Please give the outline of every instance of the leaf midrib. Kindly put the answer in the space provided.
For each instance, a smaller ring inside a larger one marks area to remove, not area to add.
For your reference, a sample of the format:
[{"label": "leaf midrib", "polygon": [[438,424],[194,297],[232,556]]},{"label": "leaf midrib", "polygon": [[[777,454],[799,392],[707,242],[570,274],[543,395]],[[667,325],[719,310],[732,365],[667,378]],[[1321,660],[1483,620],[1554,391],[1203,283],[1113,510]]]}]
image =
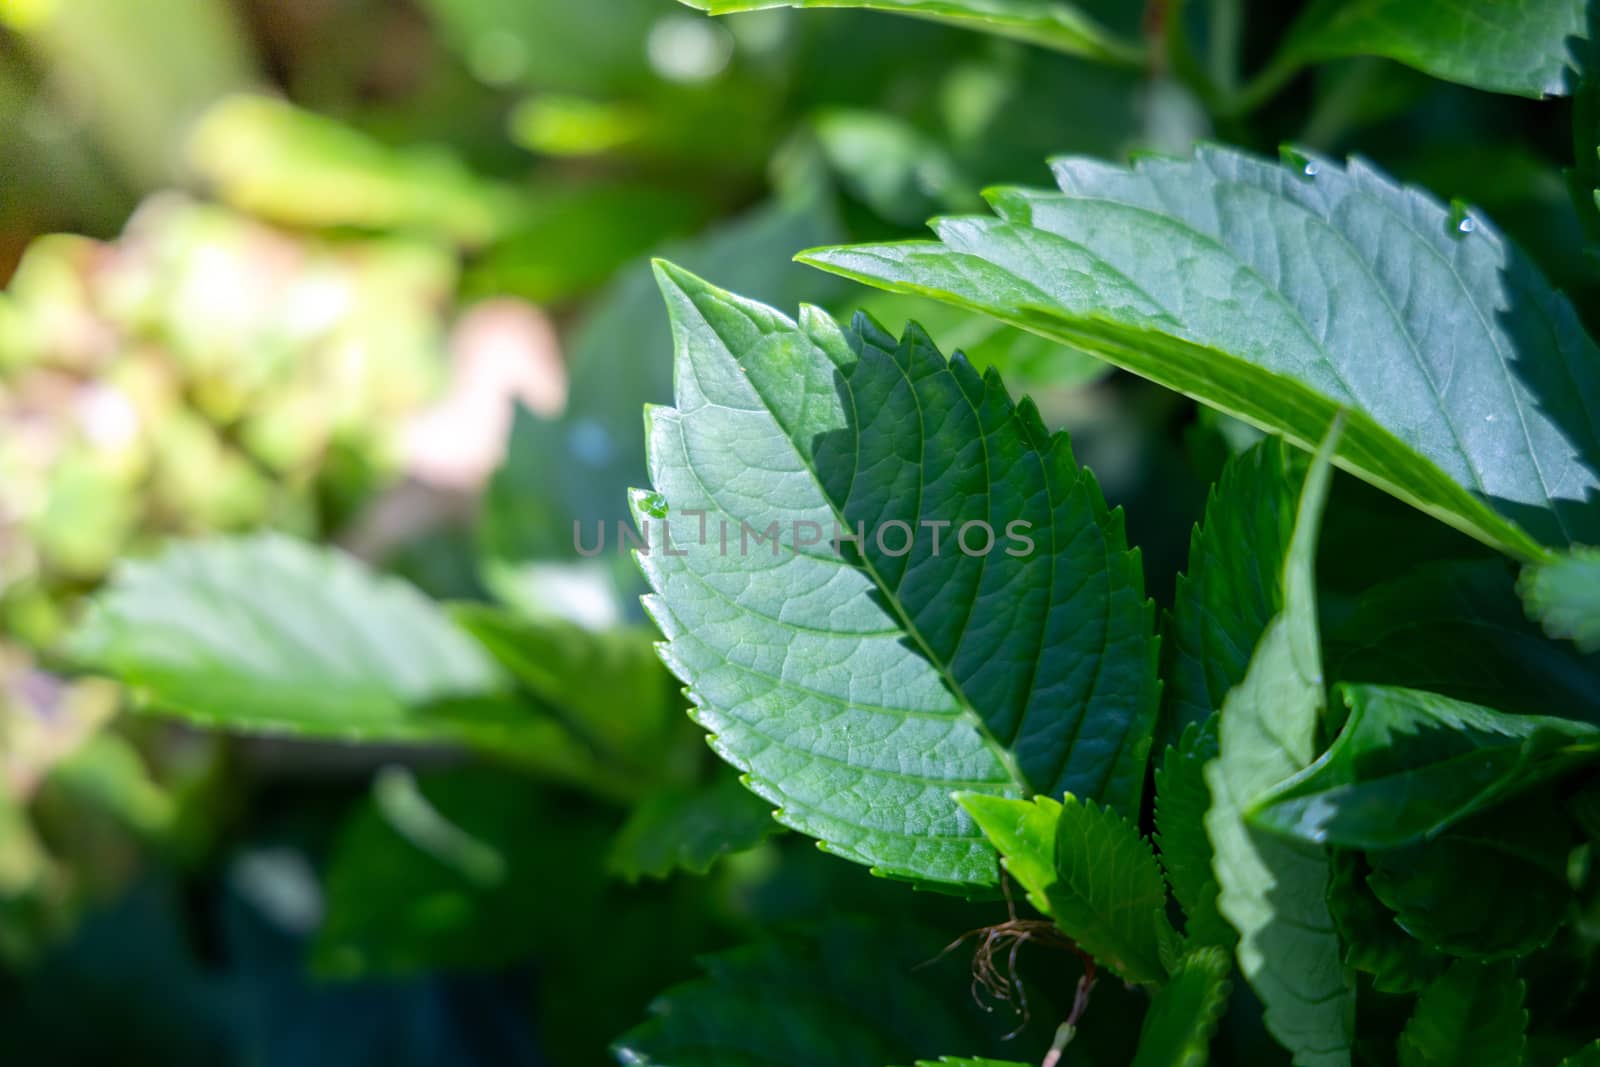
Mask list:
[{"label": "leaf midrib", "polygon": [[[898,597],[864,552],[858,552],[862,571],[872,580],[893,614],[900,622],[927,662],[934,668],[956,701],[961,717],[974,727],[987,748],[992,752],[1012,783],[1026,796],[1033,796],[1033,790],[1011,753],[994,736],[946,664],[937,656],[906,612]],[[849,528],[848,520],[824,489],[825,482],[811,459],[795,444],[789,427],[783,426],[784,438],[818,487],[818,494],[838,522]],[[743,378],[762,403],[764,413],[782,427],[782,422],[774,407],[755,380],[747,374]],[[691,302],[702,321],[714,333],[735,365],[741,365],[731,346],[695,303]],[[805,332],[797,329],[797,334],[830,364],[834,363]],[[860,414],[856,407],[855,396],[846,379],[845,395],[849,398],[852,413],[860,426]],[[699,367],[692,359],[689,364],[702,398],[708,395],[699,381]],[[745,316],[758,330],[765,332],[761,324],[750,318],[741,309],[738,313]],[[685,457],[698,482],[699,474],[691,458]],[[922,480],[919,472],[919,495]]]}]

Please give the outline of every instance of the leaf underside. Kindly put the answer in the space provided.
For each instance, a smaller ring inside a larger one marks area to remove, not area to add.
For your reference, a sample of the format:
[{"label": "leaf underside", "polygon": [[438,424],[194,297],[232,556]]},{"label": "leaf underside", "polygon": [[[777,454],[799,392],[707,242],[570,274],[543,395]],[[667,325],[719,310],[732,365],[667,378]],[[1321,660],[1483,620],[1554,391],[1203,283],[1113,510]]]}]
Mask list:
[{"label": "leaf underside", "polygon": [[1082,349],[1312,449],[1341,407],[1352,411],[1336,464],[1502,551],[1538,559],[1542,546],[1600,540],[1600,509],[1589,506],[1600,486],[1600,359],[1569,303],[1481,217],[1453,212],[1419,190],[1399,186],[1360,159],[1347,164],[1296,155],[1292,167],[1209,146],[1187,160],[1143,159],[1131,169],[1070,157],[1054,164],[1061,192],[1003,188],[988,194],[997,216],[935,220],[938,241],[820,249],[800,257],[821,268],[885,288],[920,293],[978,310]]},{"label": "leaf underside", "polygon": [[[650,468],[657,495],[636,494],[635,516],[652,547],[639,561],[655,593],[645,604],[667,637],[662,656],[684,682],[717,751],[746,773],[749,786],[780,807],[779,819],[836,852],[890,874],[936,882],[991,884],[997,875],[992,851],[949,797],[957,789],[1002,796],[1074,793],[1136,812],[1158,695],[1152,605],[1144,598],[1139,556],[1126,548],[1120,513],[1108,511],[1092,476],[1076,466],[1065,437],[1047,435],[1031,403],[1013,404],[995,376],[980,377],[959,356],[947,362],[915,328],[899,343],[862,317],[847,332],[812,308],[797,323],[664,264],[657,269],[678,339],[677,407],[649,412]],[[1029,523],[1032,551],[1006,533],[1017,520]],[[985,551],[984,523],[996,539]]]},{"label": "leaf underside", "polygon": [[1214,803],[1204,820],[1215,851],[1213,868],[1220,886],[1219,909],[1240,934],[1237,956],[1241,971],[1264,1005],[1266,1026],[1301,1067],[1349,1067],[1354,1027],[1355,989],[1325,900],[1330,875],[1328,855],[1321,847],[1279,838],[1251,827],[1243,816],[1258,795],[1312,763],[1319,718],[1324,704],[1313,579],[1315,544],[1331,473],[1328,462],[1334,442],[1330,436],[1307,477],[1283,574],[1283,609],[1262,635],[1244,681],[1227,696],[1220,718],[1219,756],[1205,768]]},{"label": "leaf underside", "polygon": [[1483,89],[1533,97],[1566,95],[1573,62],[1568,39],[1586,35],[1585,0],[1324,0],[1307,11],[1290,35],[1284,50],[1302,62],[1314,62],[1354,55],[1377,55],[1393,59],[1437,77]]}]

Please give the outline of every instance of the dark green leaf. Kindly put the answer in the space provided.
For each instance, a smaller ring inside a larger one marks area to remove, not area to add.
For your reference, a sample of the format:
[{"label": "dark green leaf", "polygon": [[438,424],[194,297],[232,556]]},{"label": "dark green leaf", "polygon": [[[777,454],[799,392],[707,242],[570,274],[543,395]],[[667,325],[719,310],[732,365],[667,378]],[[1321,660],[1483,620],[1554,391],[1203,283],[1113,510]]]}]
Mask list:
[{"label": "dark green leaf", "polygon": [[1545,545],[1600,539],[1600,509],[1589,505],[1600,485],[1600,358],[1569,304],[1477,214],[1457,215],[1421,192],[1398,186],[1366,164],[1295,156],[1289,168],[1223,149],[1205,147],[1191,160],[1142,159],[1132,171],[1082,158],[1055,163],[1062,194],[1006,188],[989,194],[1000,218],[955,218],[934,223],[942,243],[915,242],[817,250],[802,260],[889,289],[935,296],[1074,345],[1311,449],[1340,407],[1352,410],[1337,458],[1338,465],[1493,546],[1524,558],[1538,558]]},{"label": "dark green leaf", "polygon": [[[638,520],[656,531],[640,561],[657,595],[646,604],[670,640],[663,655],[685,681],[720,754],[747,772],[750,787],[780,806],[779,820],[821,839],[828,849],[891,873],[937,881],[991,884],[994,855],[948,796],[955,788],[1015,797],[1071,790],[1133,812],[1138,807],[1157,692],[1151,605],[1144,599],[1138,554],[1126,549],[1120,514],[1108,511],[1091,475],[1076,466],[1065,437],[1046,434],[1031,404],[1013,405],[996,376],[981,377],[960,359],[947,363],[919,331],[898,342],[862,318],[847,332],[812,308],[797,323],[664,265],[659,270],[678,336],[678,408],[651,410],[651,470],[658,496],[640,496]],[[673,553],[662,540],[662,522],[671,523]],[[836,531],[861,541],[832,545]]]},{"label": "dark green leaf", "polygon": [[1572,842],[1563,820],[1552,818],[1553,803],[1547,795],[1537,793],[1461,823],[1429,843],[1390,851],[1368,853],[1373,870],[1368,883],[1404,930],[1430,948],[1452,955],[1481,960],[1504,959],[1527,954],[1548,943],[1567,916],[1571,895],[1565,870]]},{"label": "dark green leaf", "polygon": [[1460,959],[1422,993],[1399,1041],[1399,1067],[1516,1067],[1523,1062],[1528,1016],[1523,1006],[1524,988],[1512,963],[1482,964]]},{"label": "dark green leaf", "polygon": [[1518,585],[1530,615],[1539,621],[1551,638],[1571,639],[1585,654],[1600,651],[1600,550],[1581,549],[1555,558],[1550,562],[1525,568]]},{"label": "dark green leaf", "polygon": [[1212,798],[1205,780],[1204,767],[1218,755],[1218,718],[1214,715],[1201,724],[1191,724],[1177,745],[1169,747],[1156,774],[1155,825],[1161,863],[1185,917],[1185,935],[1190,945],[1219,945],[1231,950],[1238,937],[1216,909],[1219,889],[1213,870],[1213,850],[1205,828],[1205,820]]},{"label": "dark green leaf", "polygon": [[[531,783],[477,770],[446,772],[415,781],[408,772],[392,769],[380,773],[370,799],[357,808],[338,834],[326,876],[326,914],[313,947],[312,966],[329,976],[394,975],[444,968],[489,968],[507,965],[529,955],[548,935],[549,921],[588,892],[600,873],[572,864],[599,829],[552,806]],[[531,835],[539,847],[526,847]]]},{"label": "dark green leaf", "polygon": [[1345,960],[1350,966],[1372,976],[1373,987],[1380,992],[1396,994],[1418,992],[1442,973],[1448,960],[1412,937],[1399,926],[1395,914],[1378,900],[1367,883],[1369,868],[1358,852],[1335,850],[1333,864],[1333,878],[1328,895],[1329,907],[1345,949]]},{"label": "dark green leaf", "polygon": [[1200,948],[1185,955],[1179,962],[1167,984],[1157,992],[1143,1023],[1138,1051],[1131,1067],[1204,1067],[1208,1060],[1210,1040],[1224,1011],[1230,990],[1228,979],[1232,966],[1228,950],[1214,946]]},{"label": "dark green leaf", "polygon": [[783,1067],[801,1064],[835,1067],[877,1067],[937,1055],[940,1048],[980,1049],[992,1043],[964,980],[944,968],[920,968],[939,953],[940,938],[896,924],[845,919],[808,931],[805,936],[757,943],[703,959],[707,976],[666,991],[653,1006],[653,1018],[622,1037],[614,1050],[622,1063],[642,1067]]},{"label": "dark green leaf", "polygon": [[750,849],[780,830],[767,804],[744,788],[732,773],[720,774],[713,783],[697,787],[671,786],[643,800],[619,832],[607,863],[609,870],[633,883],[643,878],[665,878],[678,869],[704,876],[721,856]]},{"label": "dark green leaf", "polygon": [[1405,574],[1367,590],[1327,636],[1328,675],[1346,682],[1378,682],[1426,690],[1510,712],[1577,719],[1600,725],[1600,655],[1583,655],[1569,645],[1549,639],[1527,616],[1515,590],[1514,569],[1502,560],[1426,562]]},{"label": "dark green leaf", "polygon": [[681,0],[691,6],[717,15],[781,7],[814,8],[854,7],[903,14],[983,31],[1071,54],[1102,60],[1137,64],[1143,51],[1137,46],[1117,39],[1065,0]]},{"label": "dark green leaf", "polygon": [[1307,63],[1354,55],[1375,55],[1394,59],[1437,77],[1484,89],[1533,97],[1566,95],[1573,61],[1571,38],[1586,35],[1585,0],[1320,0],[1303,15],[1285,43],[1283,62]]},{"label": "dark green leaf", "polygon": [[1341,689],[1350,713],[1342,732],[1314,765],[1260,797],[1247,815],[1253,825],[1310,842],[1365,849],[1396,848],[1428,838],[1458,821],[1540,783],[1560,776],[1600,758],[1600,729],[1568,720],[1507,714],[1418,690],[1350,685]]},{"label": "dark green leaf", "polygon": [[1306,463],[1280,440],[1271,437],[1229,460],[1209,496],[1203,521],[1191,534],[1187,574],[1178,576],[1169,631],[1164,696],[1168,728],[1176,731],[1205,721],[1221,707],[1226,694],[1244,678],[1258,638],[1281,608],[1283,563],[1293,529],[1296,502]]},{"label": "dark green leaf", "polygon": [[1249,826],[1244,814],[1261,794],[1312,763],[1325,698],[1318,643],[1314,581],[1315,545],[1329,484],[1337,429],[1328,436],[1305,480],[1281,579],[1283,608],[1262,633],[1244,680],[1226,697],[1220,717],[1218,757],[1205,767],[1213,802],[1204,820],[1215,851],[1213,868],[1220,886],[1219,909],[1240,934],[1237,956],[1242,973],[1265,1007],[1265,1025],[1301,1067],[1346,1067],[1350,1063],[1355,1009],[1354,982],[1343,965],[1338,937],[1326,904],[1330,865],[1324,848],[1266,834]]}]

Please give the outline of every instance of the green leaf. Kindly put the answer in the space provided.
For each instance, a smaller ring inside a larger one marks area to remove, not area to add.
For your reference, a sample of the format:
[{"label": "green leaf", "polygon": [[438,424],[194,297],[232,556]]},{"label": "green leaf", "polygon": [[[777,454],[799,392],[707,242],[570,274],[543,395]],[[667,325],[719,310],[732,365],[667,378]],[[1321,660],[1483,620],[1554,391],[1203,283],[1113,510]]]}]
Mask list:
[{"label": "green leaf", "polygon": [[1220,148],[1202,148],[1189,160],[1143,159],[1131,170],[1071,157],[1054,164],[1061,193],[1002,188],[988,194],[1000,217],[938,220],[939,241],[822,249],[802,255],[803,261],[880,287],[934,296],[1075,346],[1311,449],[1340,407],[1352,411],[1336,457],[1337,465],[1495,547],[1528,560],[1542,557],[1541,545],[1600,540],[1597,459],[1600,455],[1600,357],[1569,304],[1477,213],[1458,214],[1419,191],[1398,186],[1368,165],[1294,155],[1291,168]]},{"label": "green leaf", "polygon": [[1600,1067],[1600,1039],[1563,1060],[1560,1067]]},{"label": "green leaf", "polygon": [[[407,771],[391,768],[379,773],[371,794],[344,823],[334,841],[325,879],[326,913],[312,947],[312,966],[321,974],[334,977],[413,974],[441,969],[500,968],[523,960],[552,937],[550,918],[568,914],[602,882],[597,864],[573,863],[573,856],[586,853],[600,833],[593,820],[556,807],[534,782],[477,768],[440,772],[416,779]],[[537,835],[538,847],[528,847],[531,833]]]},{"label": "green leaf", "polygon": [[1385,56],[1440,78],[1483,89],[1532,97],[1567,95],[1568,73],[1574,66],[1570,38],[1586,36],[1585,0],[1373,0],[1321,0],[1304,13],[1288,36],[1280,63],[1298,65],[1357,55]]},{"label": "green leaf", "polygon": [[1218,718],[1214,714],[1203,723],[1189,725],[1177,745],[1169,746],[1156,776],[1155,825],[1161,863],[1185,917],[1185,935],[1190,945],[1219,945],[1231,950],[1238,939],[1234,930],[1222,918],[1217,907],[1219,888],[1213,869],[1213,850],[1205,828],[1206,814],[1211,805],[1211,796],[1203,768],[1218,755]]},{"label": "green leaf", "polygon": [[1352,967],[1371,976],[1374,989],[1380,992],[1398,994],[1418,992],[1442,973],[1448,961],[1446,957],[1422,944],[1402,929],[1395,916],[1374,894],[1367,882],[1370,870],[1359,852],[1336,849],[1333,861],[1333,876],[1328,895],[1329,908],[1346,951],[1345,960]]},{"label": "green leaf", "polygon": [[461,628],[476,638],[486,651],[559,719],[570,732],[621,770],[649,781],[682,769],[682,758],[674,769],[672,746],[683,702],[655,652],[652,633],[641,627],[620,627],[596,632],[559,620],[534,620],[480,603],[453,606],[450,614]]},{"label": "green leaf", "polygon": [[1535,794],[1459,824],[1427,844],[1368,854],[1374,871],[1367,881],[1379,899],[1394,912],[1399,926],[1429,948],[1455,956],[1484,960],[1506,959],[1530,953],[1547,944],[1567,917],[1571,893],[1566,878],[1567,858],[1573,843],[1562,820],[1550,818],[1554,803],[1546,794]]},{"label": "green leaf", "polygon": [[1528,1015],[1523,1005],[1524,986],[1511,962],[1485,965],[1461,959],[1423,992],[1398,1042],[1399,1067],[1515,1067],[1524,1061]]},{"label": "green leaf", "polygon": [[404,154],[334,119],[264,95],[242,94],[224,98],[205,112],[196,125],[187,150],[191,164],[228,204],[275,222],[304,227],[356,227],[368,229],[422,229],[440,233],[466,244],[479,246],[505,233],[521,216],[523,206],[516,191],[483,181],[449,156]]},{"label": "green leaf", "polygon": [[81,666],[112,675],[142,693],[153,707],[208,726],[245,731],[371,740],[440,739],[451,735],[449,724],[421,712],[425,705],[451,698],[480,696],[502,688],[505,679],[493,662],[434,605],[408,584],[373,574],[355,558],[275,534],[176,544],[154,559],[127,562],[94,601],[71,642],[73,655]]},{"label": "green leaf", "polygon": [[1314,765],[1260,797],[1247,814],[1252,825],[1309,842],[1365,849],[1395,848],[1424,840],[1462,819],[1533,786],[1568,773],[1600,758],[1600,728],[1563,719],[1511,715],[1418,690],[1350,685],[1341,689],[1350,713],[1342,732]]},{"label": "green leaf", "polygon": [[1326,438],[1305,480],[1282,576],[1282,609],[1262,634],[1245,678],[1226,698],[1220,717],[1219,754],[1204,770],[1213,800],[1205,821],[1215,852],[1213,868],[1221,889],[1218,908],[1240,934],[1237,956],[1242,973],[1264,1005],[1266,1027],[1292,1054],[1299,1067],[1332,1067],[1350,1064],[1355,1009],[1354,982],[1343,966],[1338,937],[1326,904],[1330,865],[1324,848],[1266,834],[1251,827],[1243,816],[1255,799],[1284,779],[1312,764],[1324,696],[1316,620],[1314,565],[1316,539],[1332,473],[1330,464],[1338,428]]},{"label": "green leaf", "polygon": [[965,982],[948,969],[922,967],[939,952],[939,938],[894,922],[840,919],[806,932],[806,936],[765,941],[702,959],[707,976],[667,990],[652,1007],[653,1018],[624,1035],[613,1049],[620,1063],[645,1067],[783,1067],[794,1064],[826,1064],[830,1067],[877,1067],[937,1055],[940,1048],[980,1049],[992,1043]]},{"label": "green leaf", "polygon": [[1327,638],[1328,674],[1347,682],[1379,682],[1426,690],[1506,711],[1538,715],[1551,713],[1600,725],[1600,656],[1580,654],[1572,645],[1550,640],[1526,614],[1516,591],[1514,569],[1501,559],[1425,562],[1410,572],[1365,591],[1350,612],[1333,627]]},{"label": "green leaf", "polygon": [[1049,893],[1058,878],[1056,860],[1056,835],[1063,805],[1047,796],[1036,796],[1031,801],[986,794],[962,792],[955,795],[956,801],[972,818],[1000,855],[1001,864],[1024,890],[1030,903],[1040,914],[1051,915]]},{"label": "green leaf", "polygon": [[1005,1061],[983,1058],[961,1058],[941,1057],[938,1061],[928,1060],[918,1061],[917,1067],[1030,1067],[1030,1065],[1021,1064],[1014,1061]]},{"label": "green leaf", "polygon": [[[1253,649],[1265,628],[1282,607],[1281,574],[1293,527],[1296,501],[1304,477],[1305,461],[1277,438],[1269,438],[1230,459],[1209,495],[1203,521],[1191,532],[1187,574],[1178,576],[1169,630],[1164,696],[1168,726],[1175,731],[1206,721],[1222,705],[1227,693],[1245,677]],[[1251,552],[1238,551],[1239,545],[1251,545]]]},{"label": "green leaf", "polygon": [[750,786],[780,807],[779,821],[821,839],[826,848],[889,873],[932,881],[989,884],[996,878],[992,852],[948,796],[957,789],[1014,797],[1071,792],[1137,811],[1158,691],[1152,606],[1144,598],[1139,556],[1126,548],[1120,513],[1108,511],[1092,476],[1076,466],[1064,435],[1047,435],[1032,404],[1013,405],[996,376],[981,377],[960,357],[947,363],[920,330],[897,342],[863,317],[847,332],[813,308],[798,323],[664,264],[658,269],[678,339],[677,408],[649,412],[651,477],[659,495],[638,495],[635,514],[653,547],[639,559],[655,594],[646,605],[668,638],[662,655],[684,681],[719,754],[747,773]]},{"label": "green leaf", "polygon": [[1517,585],[1530,615],[1539,621],[1551,638],[1570,639],[1585,653],[1600,651],[1600,550],[1582,549],[1556,557],[1550,562],[1525,568]]},{"label": "green leaf", "polygon": [[1166,888],[1153,853],[1132,824],[1116,812],[1068,795],[1062,804],[1042,795],[1031,801],[959,792],[956,798],[1001,853],[1006,866],[1028,892],[1030,901],[1082,949],[1128,982],[1155,984],[1166,980],[1163,952],[1177,939],[1165,917]]},{"label": "green leaf", "polygon": [[1140,46],[1118,39],[1071,4],[1054,0],[681,0],[688,5],[716,15],[784,7],[807,8],[858,8],[902,14],[981,31],[1070,54],[1100,60],[1137,66],[1144,54]]},{"label": "green leaf", "polygon": [[619,832],[607,862],[608,870],[633,883],[645,878],[664,879],[678,869],[704,876],[720,857],[752,848],[780,830],[767,805],[743,787],[732,773],[719,774],[715,782],[697,787],[669,787],[647,798],[634,811]]},{"label": "green leaf", "polygon": [[1143,1023],[1138,1051],[1131,1067],[1204,1067],[1208,1060],[1210,1040],[1225,1009],[1230,990],[1228,979],[1232,966],[1228,950],[1212,946],[1200,948],[1185,955],[1174,970],[1171,979],[1155,996]]}]

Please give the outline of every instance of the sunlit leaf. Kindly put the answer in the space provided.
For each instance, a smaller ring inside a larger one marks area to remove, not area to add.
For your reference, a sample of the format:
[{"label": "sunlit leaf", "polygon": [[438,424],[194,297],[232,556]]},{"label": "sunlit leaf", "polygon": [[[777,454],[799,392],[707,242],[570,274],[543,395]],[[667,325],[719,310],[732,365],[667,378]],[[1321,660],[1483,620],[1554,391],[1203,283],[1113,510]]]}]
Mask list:
[{"label": "sunlit leaf", "polygon": [[1419,191],[1399,186],[1369,166],[1289,154],[1290,165],[1275,165],[1224,148],[1203,148],[1189,160],[1143,159],[1131,170],[1087,159],[1064,158],[1054,165],[1062,193],[1011,189],[990,192],[998,218],[952,218],[934,223],[940,240],[824,249],[802,255],[805,262],[882,287],[934,296],[1066,342],[1312,449],[1340,407],[1352,412],[1336,458],[1338,465],[1514,557],[1537,558],[1545,545],[1600,540],[1600,509],[1591,505],[1600,484],[1600,357],[1569,304],[1476,213],[1456,213]]},{"label": "sunlit leaf", "polygon": [[[981,377],[960,359],[947,363],[920,331],[897,341],[863,318],[847,331],[810,308],[799,324],[664,265],[659,270],[678,339],[677,408],[650,411],[651,471],[658,495],[638,498],[638,520],[657,529],[640,561],[656,594],[646,605],[669,639],[663,655],[689,689],[719,753],[746,772],[750,786],[780,807],[779,820],[821,839],[829,849],[888,872],[935,881],[990,883],[996,875],[992,853],[948,797],[957,788],[1008,796],[1073,792],[1137,811],[1157,693],[1152,608],[1144,598],[1138,555],[1126,550],[1120,514],[1108,511],[1091,475],[1075,465],[1065,436],[1047,434],[1031,404],[1014,405],[996,376]],[[670,554],[661,533],[664,520],[674,533]]]}]

